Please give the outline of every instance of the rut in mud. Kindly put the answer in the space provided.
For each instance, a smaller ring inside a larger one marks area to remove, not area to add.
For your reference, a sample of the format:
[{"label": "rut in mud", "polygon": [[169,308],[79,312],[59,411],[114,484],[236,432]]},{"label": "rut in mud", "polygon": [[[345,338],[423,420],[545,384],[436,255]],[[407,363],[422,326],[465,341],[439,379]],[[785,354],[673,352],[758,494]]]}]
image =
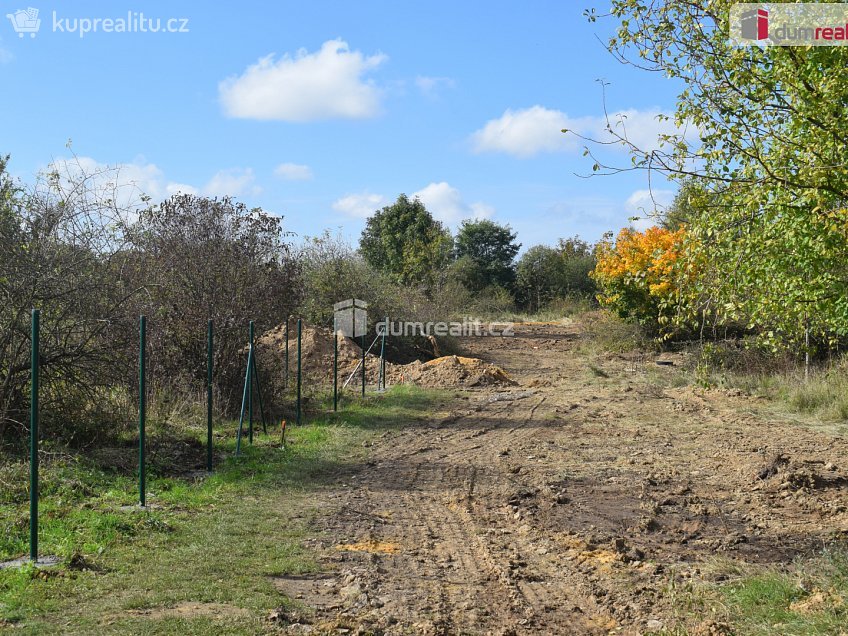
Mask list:
[{"label": "rut in mud", "polygon": [[278,580],[281,592],[303,603],[304,613],[284,617],[288,632],[323,633],[339,628],[389,634],[565,634],[638,633],[668,625],[674,609],[666,591],[669,582],[703,577],[703,564],[718,556],[750,562],[784,562],[843,538],[848,532],[848,472],[838,463],[848,455],[845,439],[765,416],[764,406],[751,398],[689,388],[660,388],[644,371],[652,358],[638,363],[613,354],[591,362],[579,352],[577,327],[557,325],[519,325],[514,338],[464,339],[464,352],[505,368],[518,385],[462,389],[436,413],[428,413],[381,438],[366,463],[342,476],[322,502],[315,543],[326,569],[321,576]]}]

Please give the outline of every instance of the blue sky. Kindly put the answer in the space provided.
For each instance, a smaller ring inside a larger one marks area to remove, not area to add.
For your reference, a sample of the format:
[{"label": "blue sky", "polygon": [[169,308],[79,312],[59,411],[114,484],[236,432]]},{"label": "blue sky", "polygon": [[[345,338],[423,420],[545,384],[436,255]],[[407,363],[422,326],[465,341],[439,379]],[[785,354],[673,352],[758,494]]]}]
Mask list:
[{"label": "blue sky", "polygon": [[[607,81],[607,109],[627,112],[629,133],[648,144],[661,127],[653,115],[673,110],[677,86],[664,78],[620,65],[601,47],[611,23],[590,24],[581,14],[592,1],[464,2],[339,1],[210,3],[206,2],[54,2],[1,0],[0,69],[6,93],[0,103],[0,153],[12,154],[11,172],[27,182],[49,162],[69,159],[68,140],[83,166],[121,166],[120,175],[159,199],[177,190],[234,195],[245,202],[284,216],[286,228],[300,235],[316,235],[328,227],[355,241],[369,212],[395,199],[399,193],[418,194],[436,216],[455,229],[462,217],[487,217],[515,228],[525,248],[575,234],[591,240],[627,224],[639,206],[649,203],[647,174],[637,173],[583,179],[574,174],[592,172],[579,144],[558,132],[565,125],[602,135],[602,96],[598,78]],[[90,31],[81,37],[78,19],[125,19],[130,11],[189,32],[135,33]],[[18,37],[6,15],[31,6],[37,8],[42,22],[37,37]],[[668,201],[674,186],[654,180],[655,199]],[[618,163],[628,164],[628,156],[621,152],[607,155]]]}]

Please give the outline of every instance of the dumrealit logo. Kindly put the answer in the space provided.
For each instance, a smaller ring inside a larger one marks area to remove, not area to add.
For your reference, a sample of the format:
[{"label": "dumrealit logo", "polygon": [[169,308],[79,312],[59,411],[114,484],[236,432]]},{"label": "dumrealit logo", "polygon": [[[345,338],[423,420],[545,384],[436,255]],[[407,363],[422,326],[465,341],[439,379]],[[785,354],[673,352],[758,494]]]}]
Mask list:
[{"label": "dumrealit logo", "polygon": [[743,38],[754,40],[766,40],[769,36],[769,12],[763,8],[758,8],[743,13],[740,20],[741,24],[741,33]]},{"label": "dumrealit logo", "polygon": [[335,333],[347,337],[359,337],[367,334],[367,310],[368,304],[364,301],[357,299],[350,299],[334,304],[334,329]]},{"label": "dumrealit logo", "polygon": [[848,4],[844,3],[770,3],[764,4],[742,3],[733,5],[730,10],[730,42],[738,46],[840,46],[848,43]]}]

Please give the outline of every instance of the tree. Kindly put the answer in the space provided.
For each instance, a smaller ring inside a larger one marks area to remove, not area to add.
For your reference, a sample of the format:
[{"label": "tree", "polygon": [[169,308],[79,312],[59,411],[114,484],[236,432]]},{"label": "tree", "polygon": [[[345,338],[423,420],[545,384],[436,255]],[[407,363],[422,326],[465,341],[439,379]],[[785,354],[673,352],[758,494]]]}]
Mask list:
[{"label": "tree", "polygon": [[599,297],[601,304],[609,307],[623,318],[637,322],[656,331],[667,326],[676,308],[678,275],[685,231],[682,227],[674,232],[653,226],[642,233],[626,228],[621,230],[614,244],[608,239],[598,245],[598,263],[593,275],[601,290]]},{"label": "tree", "polygon": [[100,405],[128,371],[127,345],[135,340],[134,302],[142,290],[132,284],[128,275],[125,233],[130,213],[115,203],[118,198],[105,183],[115,177],[109,170],[88,174],[70,161],[41,175],[32,188],[25,190],[13,182],[6,173],[7,158],[0,159],[0,440],[14,431],[21,436],[29,399],[27,391],[30,365],[30,309],[41,310],[41,340],[40,353],[44,435],[75,440],[92,432]]},{"label": "tree", "polygon": [[468,257],[476,269],[476,275],[469,278],[467,285],[471,291],[475,292],[489,286],[510,288],[515,279],[515,268],[514,259],[521,246],[515,242],[517,234],[511,230],[510,225],[502,226],[491,220],[463,221],[457,234],[455,245],[455,254],[458,259]]},{"label": "tree", "polygon": [[561,262],[561,278],[559,295],[564,296],[592,296],[596,290],[596,286],[590,275],[595,268],[596,262],[593,245],[575,236],[558,240],[558,249]]},{"label": "tree", "polygon": [[393,318],[413,319],[406,313],[416,300],[425,305],[424,298],[414,298],[417,290],[407,289],[391,280],[388,276],[370,266],[356,250],[344,240],[325,231],[320,237],[309,237],[296,256],[303,269],[304,293],[303,309],[308,322],[330,327],[333,323],[334,304],[349,298],[361,299],[368,303],[368,313],[374,323],[385,315]]},{"label": "tree", "polygon": [[[693,245],[686,257],[711,264],[711,275],[699,275],[690,281],[702,302],[710,306],[717,320],[738,321],[776,341],[790,342],[801,339],[806,328],[826,339],[848,335],[848,243],[845,229],[848,222],[848,148],[844,104],[848,102],[848,51],[845,47],[737,46],[730,41],[730,0],[695,2],[613,0],[611,16],[620,22],[616,35],[609,40],[609,50],[620,60],[679,81],[681,88],[673,118],[679,132],[665,136],[661,148],[639,148],[628,135],[626,119],[611,115],[607,132],[634,155],[631,169],[655,170],[675,178],[691,177],[710,202],[690,224],[686,235]],[[592,153],[595,173],[619,172]]]},{"label": "tree", "polygon": [[717,198],[704,188],[702,183],[692,177],[687,177],[681,182],[680,187],[671,203],[663,211],[659,224],[666,229],[673,231],[678,229],[681,225],[690,226],[695,225],[703,214],[708,214],[710,208],[717,203]]},{"label": "tree", "polygon": [[516,294],[518,302],[532,311],[537,311],[552,301],[568,297],[591,297],[597,288],[590,274],[595,267],[594,247],[577,236],[559,240],[556,248],[543,245],[533,246],[523,254],[517,265]]},{"label": "tree", "polygon": [[528,249],[519,260],[517,265],[516,286],[516,293],[517,301],[531,311],[539,311],[545,304],[562,295],[562,269],[563,261],[558,250],[549,246],[537,245]]},{"label": "tree", "polygon": [[368,219],[360,239],[359,251],[367,263],[402,284],[411,284],[432,287],[439,272],[450,263],[452,250],[452,239],[449,231],[439,222],[435,220],[418,198],[411,200],[402,193],[395,203],[383,208]]},{"label": "tree", "polygon": [[300,269],[292,257],[280,217],[271,216],[259,209],[252,209],[227,197],[215,199],[180,193],[142,212],[131,233],[138,280],[150,288],[146,309],[155,319],[156,328],[151,330],[149,342],[158,364],[150,371],[161,378],[176,378],[183,373],[199,380],[205,377],[206,354],[204,336],[208,319],[214,320],[216,335],[215,381],[222,394],[225,409],[239,399],[244,360],[240,352],[245,345],[247,323],[254,319],[259,331],[277,326],[301,303]]},{"label": "tree", "polygon": [[468,292],[475,293],[487,287],[489,283],[486,279],[485,274],[471,256],[467,255],[463,255],[452,262],[447,273],[447,280],[455,283],[460,286]]},{"label": "tree", "polygon": [[[834,105],[843,104],[848,94],[848,51],[845,47],[737,46],[730,39],[730,9],[734,0],[711,0],[683,3],[669,0],[647,3],[637,0],[613,0],[610,15],[620,21],[617,33],[608,41],[608,49],[620,61],[676,79],[682,87],[673,119],[679,131],[664,136],[661,148],[639,148],[628,134],[626,117],[613,114],[607,123],[610,136],[632,152],[639,168],[649,168],[674,175],[688,175],[708,183],[745,184],[773,191],[776,186],[844,200],[848,191],[848,172],[832,168],[845,165],[848,152],[843,109]],[[609,167],[599,162],[598,169]],[[590,20],[598,19],[592,11]]]}]

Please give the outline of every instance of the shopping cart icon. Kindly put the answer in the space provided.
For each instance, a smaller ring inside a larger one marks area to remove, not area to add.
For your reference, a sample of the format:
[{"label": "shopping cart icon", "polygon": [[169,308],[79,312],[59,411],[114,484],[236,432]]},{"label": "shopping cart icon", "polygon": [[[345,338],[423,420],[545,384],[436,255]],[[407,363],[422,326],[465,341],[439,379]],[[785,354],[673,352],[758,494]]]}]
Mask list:
[{"label": "shopping cart icon", "polygon": [[30,38],[34,38],[40,29],[41,21],[39,17],[39,10],[35,8],[30,7],[26,9],[18,9],[15,13],[7,14],[6,17],[9,18],[15,31],[21,39],[26,33],[30,34]]}]

